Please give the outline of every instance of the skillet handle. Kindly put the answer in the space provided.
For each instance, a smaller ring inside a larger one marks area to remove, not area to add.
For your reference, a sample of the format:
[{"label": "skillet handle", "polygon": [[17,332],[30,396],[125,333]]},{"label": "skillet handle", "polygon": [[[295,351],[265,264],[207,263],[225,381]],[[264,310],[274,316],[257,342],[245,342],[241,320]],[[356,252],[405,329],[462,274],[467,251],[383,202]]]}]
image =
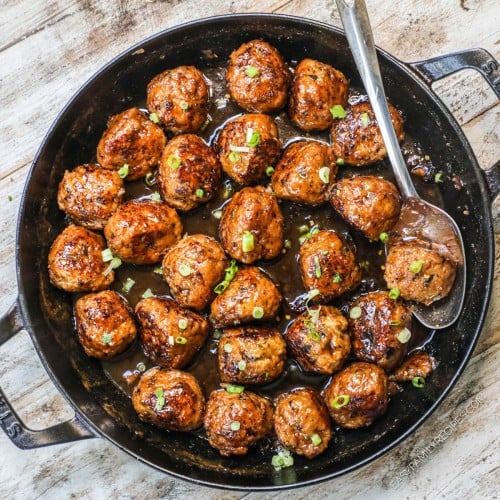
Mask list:
[{"label": "skillet handle", "polygon": [[[6,434],[16,446],[22,449],[32,449],[49,445],[63,443],[96,437],[96,435],[89,429],[85,425],[77,414],[69,420],[42,430],[31,430],[24,424],[15,411],[0,387],[0,426]],[[16,301],[6,314],[0,318],[0,345],[5,342],[24,328],[23,322],[18,301]]]},{"label": "skillet handle", "polygon": [[407,64],[429,84],[444,77],[466,68],[470,68],[479,71],[489,84],[499,99],[500,97],[500,65],[492,55],[486,50],[479,48],[474,48],[443,55],[422,61]]}]

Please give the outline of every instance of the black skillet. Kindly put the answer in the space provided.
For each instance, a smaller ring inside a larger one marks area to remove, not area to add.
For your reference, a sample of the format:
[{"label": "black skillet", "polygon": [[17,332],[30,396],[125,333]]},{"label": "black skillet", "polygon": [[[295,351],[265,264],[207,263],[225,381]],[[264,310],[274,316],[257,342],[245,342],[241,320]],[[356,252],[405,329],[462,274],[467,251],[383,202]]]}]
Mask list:
[{"label": "black skillet", "polygon": [[223,68],[230,52],[243,42],[260,37],[277,47],[289,63],[308,56],[332,64],[349,76],[354,87],[360,83],[346,40],[340,30],[315,21],[279,15],[249,14],[216,17],[193,22],[162,32],[133,47],[112,61],[87,82],[63,110],[49,131],[35,158],[25,186],[17,230],[17,274],[19,293],[17,301],[0,323],[0,344],[25,327],[50,377],[75,410],[74,419],[45,430],[32,431],[23,424],[0,390],[0,421],[3,429],[16,445],[25,449],[100,436],[112,442],[136,458],[174,476],[207,485],[237,489],[277,489],[309,484],[339,476],[375,459],[410,435],[439,405],[464,369],[480,333],[489,303],[494,261],[490,195],[483,174],[463,133],[453,117],[429,88],[430,83],[446,75],[467,67],[479,70],[498,94],[500,85],[498,63],[483,49],[475,49],[412,64],[404,64],[380,50],[379,55],[387,97],[405,114],[407,134],[416,140],[448,179],[459,178],[463,186],[460,190],[453,182],[445,182],[439,190],[442,206],[454,217],[463,234],[468,263],[467,290],[464,307],[457,324],[433,336],[431,349],[440,363],[422,391],[406,390],[393,398],[385,415],[366,430],[339,432],[327,452],[311,461],[296,457],[294,467],[275,472],[269,457],[256,450],[241,458],[222,458],[201,436],[157,431],[139,421],[126,394],[110,381],[100,363],[85,356],[72,333],[72,297],[50,286],[46,265],[49,246],[65,224],[63,215],[56,207],[56,190],[64,170],[95,158],[95,147],[109,116],[135,104],[143,104],[146,84],[152,77],[166,68],[190,63],[202,69]]}]

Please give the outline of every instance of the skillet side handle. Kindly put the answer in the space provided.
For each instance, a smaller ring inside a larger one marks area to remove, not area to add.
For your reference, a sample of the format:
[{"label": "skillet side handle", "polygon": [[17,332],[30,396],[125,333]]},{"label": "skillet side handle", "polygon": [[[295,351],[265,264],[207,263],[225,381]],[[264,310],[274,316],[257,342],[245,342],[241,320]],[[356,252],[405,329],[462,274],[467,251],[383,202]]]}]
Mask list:
[{"label": "skillet side handle", "polygon": [[497,163],[487,170],[483,171],[490,194],[492,203],[491,206],[492,217],[494,228],[496,232],[500,232],[500,159]]},{"label": "skillet side handle", "polygon": [[500,99],[500,65],[492,55],[484,49],[478,48],[474,48],[440,56],[426,60],[407,64],[429,84],[451,74],[466,68],[474,69],[480,72],[496,94]]},{"label": "skillet side handle", "polygon": [[[16,413],[0,387],[0,426],[6,434],[16,446],[22,449],[32,449],[54,444],[63,443],[96,437],[96,435],[86,427],[77,414],[71,419],[43,430],[31,430],[25,425]],[[0,345],[5,342],[24,328],[23,322],[18,301],[17,300],[4,316],[0,318]]]}]

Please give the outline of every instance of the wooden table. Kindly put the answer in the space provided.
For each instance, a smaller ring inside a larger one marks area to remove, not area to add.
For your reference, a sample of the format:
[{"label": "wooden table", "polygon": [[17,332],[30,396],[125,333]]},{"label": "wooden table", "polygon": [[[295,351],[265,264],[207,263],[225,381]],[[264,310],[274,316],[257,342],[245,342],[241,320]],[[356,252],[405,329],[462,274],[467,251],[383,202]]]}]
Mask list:
[{"label": "wooden table", "polygon": [[[163,29],[185,21],[217,14],[240,12],[276,12],[304,16],[341,26],[334,0],[262,0],[255,2],[220,0],[142,0],[109,1],[41,0],[2,0],[0,8],[0,72],[1,92],[0,149],[2,156],[0,167],[0,276],[0,313],[4,313],[16,298],[15,255],[15,225],[23,186],[36,149],[58,112],[85,80],[111,58],[136,42]],[[305,497],[368,498],[493,498],[498,492],[499,438],[499,360],[500,320],[499,277],[498,268],[487,322],[473,356],[464,374],[439,409],[412,437],[375,462],[347,476],[314,486],[276,494],[273,498]],[[30,451],[22,451],[13,446],[4,434],[0,432],[0,497],[5,498],[192,498],[268,498],[269,494],[225,492],[173,479],[136,461],[101,438]],[[500,58],[499,44],[500,6],[496,0],[414,0],[410,2],[395,2],[391,0],[367,0],[377,44],[404,61],[418,60],[460,49],[481,46]],[[72,416],[71,410],[51,384],[25,331],[1,347],[1,385],[22,417],[32,428],[43,428]],[[489,168],[499,157],[499,104],[490,89],[474,71],[464,71],[435,85],[435,89],[463,127],[482,168]],[[432,444],[432,451],[425,460],[416,460],[419,450]],[[460,417],[461,422],[453,432],[443,432],[450,420]]]}]

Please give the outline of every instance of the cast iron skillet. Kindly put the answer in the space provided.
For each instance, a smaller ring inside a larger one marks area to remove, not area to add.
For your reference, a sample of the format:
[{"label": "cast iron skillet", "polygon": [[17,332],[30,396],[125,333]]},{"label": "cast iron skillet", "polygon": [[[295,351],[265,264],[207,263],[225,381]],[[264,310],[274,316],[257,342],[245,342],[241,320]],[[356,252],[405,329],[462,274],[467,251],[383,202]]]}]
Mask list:
[{"label": "cast iron skillet", "polygon": [[99,363],[85,356],[73,334],[71,295],[57,290],[48,283],[47,255],[51,243],[64,226],[63,214],[56,207],[56,190],[64,170],[94,158],[96,144],[109,116],[143,100],[147,81],[164,69],[182,64],[194,64],[201,69],[222,64],[234,48],[251,39],[263,38],[278,48],[287,61],[310,57],[331,63],[351,78],[353,85],[360,85],[347,43],[340,30],[318,22],[283,15],[250,14],[217,17],[193,22],[162,32],[133,47],[112,61],[87,82],[63,110],[50,130],[36,156],[26,183],[17,230],[17,274],[19,293],[17,301],[0,323],[0,344],[23,328],[27,329],[50,377],[75,410],[74,419],[41,431],[32,431],[23,425],[0,390],[0,421],[3,429],[18,447],[30,448],[99,436],[106,438],[138,459],[175,476],[207,485],[237,489],[277,489],[314,483],[341,475],[380,456],[413,432],[438,406],[462,372],[480,333],[489,302],[493,269],[493,239],[489,195],[484,178],[470,147],[456,122],[428,86],[433,81],[465,67],[478,68],[498,94],[499,80],[498,64],[486,51],[477,49],[407,65],[379,50],[379,55],[388,98],[405,113],[407,131],[448,175],[457,174],[463,182],[464,188],[457,191],[449,181],[441,190],[444,208],[454,217],[462,231],[468,260],[467,292],[463,311],[456,324],[433,337],[434,353],[441,362],[422,391],[405,391],[392,399],[387,414],[368,429],[340,433],[325,454],[311,461],[296,457],[294,466],[277,473],[258,451],[241,458],[223,458],[202,439],[191,434],[163,433],[141,423],[133,411],[129,400],[105,375]]}]

